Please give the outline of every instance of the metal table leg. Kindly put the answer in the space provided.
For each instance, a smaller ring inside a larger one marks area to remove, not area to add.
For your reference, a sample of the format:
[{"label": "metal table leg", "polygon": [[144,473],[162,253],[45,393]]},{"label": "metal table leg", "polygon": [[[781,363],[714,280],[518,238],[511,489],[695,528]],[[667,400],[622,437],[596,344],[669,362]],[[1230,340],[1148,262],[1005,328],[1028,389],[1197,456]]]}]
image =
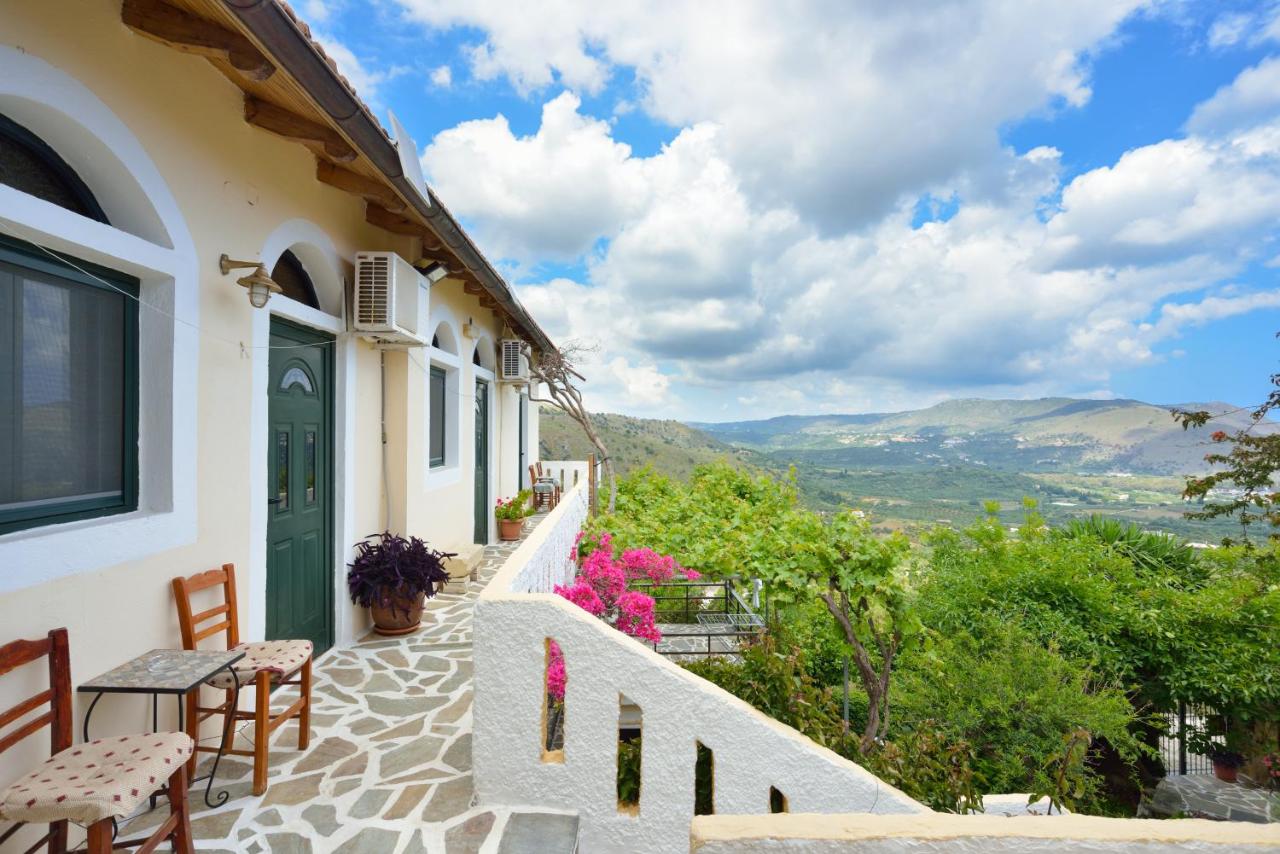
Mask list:
[{"label": "metal table leg", "polygon": [[89,723],[93,712],[98,702],[102,697],[104,692],[98,692],[95,696],[86,712],[83,724],[82,739],[86,744],[90,741],[89,736]]},{"label": "metal table leg", "polygon": [[235,713],[238,709],[238,704],[240,684],[237,674],[230,664],[221,668],[227,670],[232,678],[232,685],[233,697],[225,715],[225,723],[221,741],[210,772],[206,777],[199,777],[192,780],[192,784],[202,781],[207,780],[204,798],[206,805],[210,808],[215,808],[226,803],[230,794],[228,790],[221,791],[217,797],[211,799],[212,787],[220,761],[232,744],[235,720]]}]

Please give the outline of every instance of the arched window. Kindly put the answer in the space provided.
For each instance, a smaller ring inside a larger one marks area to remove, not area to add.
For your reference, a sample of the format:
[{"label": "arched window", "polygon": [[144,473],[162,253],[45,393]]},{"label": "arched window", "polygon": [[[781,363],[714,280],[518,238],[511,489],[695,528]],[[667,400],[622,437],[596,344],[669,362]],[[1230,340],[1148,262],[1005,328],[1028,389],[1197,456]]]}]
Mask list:
[{"label": "arched window", "polygon": [[476,366],[482,366],[482,361],[481,357],[479,344],[477,344],[473,351],[472,363]]},{"label": "arched window", "polygon": [[320,308],[312,280],[297,257],[292,251],[286,250],[281,255],[271,273],[271,278],[283,289],[283,295],[314,308]]},{"label": "arched window", "polygon": [[109,224],[104,212],[88,187],[75,171],[46,143],[21,125],[0,113],[0,182],[28,194],[105,224]]},{"label": "arched window", "polygon": [[[138,488],[138,279],[0,234],[0,353],[0,445],[5,451],[5,464],[0,467],[0,533],[136,509]],[[22,126],[0,114],[0,183],[108,225],[107,218],[86,184],[49,145]]]}]

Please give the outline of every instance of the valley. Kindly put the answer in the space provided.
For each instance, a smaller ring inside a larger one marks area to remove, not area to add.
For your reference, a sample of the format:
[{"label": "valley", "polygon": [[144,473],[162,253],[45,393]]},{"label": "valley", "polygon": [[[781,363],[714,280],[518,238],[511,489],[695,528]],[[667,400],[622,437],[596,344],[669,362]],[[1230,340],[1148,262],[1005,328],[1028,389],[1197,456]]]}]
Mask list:
[{"label": "valley", "polygon": [[[687,424],[614,415],[597,415],[597,424],[622,473],[645,464],[673,477],[684,478],[697,464],[723,457],[780,474],[794,468],[803,499],[816,509],[857,508],[866,511],[881,530],[902,530],[915,537],[937,524],[964,526],[980,516],[987,501],[999,502],[1001,520],[1015,526],[1023,516],[1023,498],[1033,498],[1051,524],[1099,512],[1196,541],[1213,542],[1240,532],[1230,520],[1190,520],[1183,514],[1192,507],[1181,498],[1185,475],[1204,470],[1203,456],[1209,448],[1208,430],[1183,431],[1169,413],[1169,408],[1136,401],[1048,398],[1037,400],[954,400],[921,410],[878,414],[789,416],[757,421]],[[546,457],[584,456],[590,449],[575,425],[557,413],[545,412],[542,421],[542,446]],[[1225,414],[1216,427],[1229,430],[1246,424],[1247,414],[1224,402],[1183,405]],[[1280,426],[1268,421],[1255,429],[1275,432]]]}]

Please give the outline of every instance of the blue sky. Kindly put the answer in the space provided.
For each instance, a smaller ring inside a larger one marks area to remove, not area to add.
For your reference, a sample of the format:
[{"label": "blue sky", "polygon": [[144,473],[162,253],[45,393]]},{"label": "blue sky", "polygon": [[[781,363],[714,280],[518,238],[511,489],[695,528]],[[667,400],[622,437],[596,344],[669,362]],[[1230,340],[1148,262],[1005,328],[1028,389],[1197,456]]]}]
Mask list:
[{"label": "blue sky", "polygon": [[593,406],[632,414],[722,420],[788,413],[912,408],[954,396],[1116,395],[1153,401],[1260,400],[1280,351],[1280,6],[1275,2],[1097,0],[1012,6],[990,0],[937,0],[926,15],[873,3],[801,3],[782,16],[767,1],[566,3],[541,18],[508,0],[304,0],[299,9],[354,83],[382,117],[390,108],[416,137],[428,179],[518,289],[523,300],[556,339],[580,341]]}]

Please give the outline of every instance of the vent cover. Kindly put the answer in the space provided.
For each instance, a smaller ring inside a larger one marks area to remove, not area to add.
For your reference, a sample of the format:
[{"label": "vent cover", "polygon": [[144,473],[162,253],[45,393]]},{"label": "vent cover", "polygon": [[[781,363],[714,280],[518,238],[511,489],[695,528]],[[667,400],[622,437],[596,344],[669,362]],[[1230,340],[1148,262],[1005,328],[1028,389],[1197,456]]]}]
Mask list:
[{"label": "vent cover", "polygon": [[425,314],[428,308],[429,292],[421,275],[405,260],[394,252],[358,252],[355,261],[353,329],[380,344],[391,346],[424,346],[424,342],[418,334],[420,312]]},{"label": "vent cover", "polygon": [[524,352],[524,342],[518,339],[502,339],[501,344],[500,380],[508,382],[527,382],[529,378],[528,361]]}]

